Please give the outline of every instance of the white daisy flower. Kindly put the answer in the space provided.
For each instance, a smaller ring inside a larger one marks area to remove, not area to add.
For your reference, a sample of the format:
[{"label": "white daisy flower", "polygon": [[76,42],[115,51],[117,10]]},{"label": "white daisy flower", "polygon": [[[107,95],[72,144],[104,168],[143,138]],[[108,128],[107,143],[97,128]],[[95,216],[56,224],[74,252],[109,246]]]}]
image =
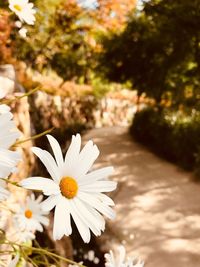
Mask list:
[{"label": "white daisy flower", "polygon": [[118,257],[115,258],[113,251],[109,251],[111,252],[105,254],[105,261],[106,259],[105,267],[142,267],[144,266],[144,262],[140,261],[141,260],[137,261],[136,259],[127,258],[126,260],[126,252],[124,246],[120,246],[118,249],[119,253],[118,252]]},{"label": "white daisy flower", "polygon": [[89,173],[88,172],[99,155],[99,151],[96,145],[91,141],[88,142],[80,152],[81,138],[79,134],[72,136],[72,141],[64,159],[62,153],[61,149],[56,139],[49,135],[47,135],[55,157],[55,161],[49,152],[36,147],[32,148],[32,151],[38,156],[45,166],[52,178],[51,179],[40,177],[31,177],[22,181],[21,184],[24,188],[36,190],[42,190],[45,195],[49,196],[43,203],[43,208],[48,211],[55,207],[54,223],[53,230],[53,236],[55,240],[60,239],[65,235],[69,236],[72,232],[71,223],[71,215],[84,242],[89,243],[91,235],[90,230],[98,237],[105,228],[105,221],[102,214],[111,219],[114,219],[116,213],[109,206],[115,205],[111,198],[110,198],[101,192],[112,192],[116,187],[116,182],[105,180],[113,171],[113,167],[108,167],[93,171]]},{"label": "white daisy flower", "polygon": [[21,207],[20,211],[14,216],[14,220],[16,220],[16,223],[19,229],[23,231],[31,231],[33,232],[38,231],[42,232],[43,231],[43,227],[42,225],[48,226],[49,222],[49,219],[45,216],[49,214],[47,213],[49,212],[42,210],[41,200],[42,202],[42,196],[39,196],[36,200],[34,194],[30,195],[32,196],[26,198],[26,202],[24,207]]},{"label": "white daisy flower", "polygon": [[9,150],[10,146],[11,146],[15,143],[16,139],[20,136],[20,132],[19,131],[16,127],[14,121],[12,120],[13,116],[10,112],[5,112],[7,113],[0,114],[0,130],[1,128],[0,135],[0,178],[7,178],[10,174],[16,170],[16,166],[17,164],[21,158],[19,152]]},{"label": "white daisy flower", "polygon": [[34,16],[36,12],[33,8],[33,3],[29,3],[29,1],[27,0],[9,0],[9,7],[19,18],[22,22],[25,22],[30,25],[33,25],[35,21],[35,16]]},{"label": "white daisy flower", "polygon": [[19,255],[17,254],[13,260],[12,259],[8,266],[9,267],[16,267],[18,263],[19,259]]}]

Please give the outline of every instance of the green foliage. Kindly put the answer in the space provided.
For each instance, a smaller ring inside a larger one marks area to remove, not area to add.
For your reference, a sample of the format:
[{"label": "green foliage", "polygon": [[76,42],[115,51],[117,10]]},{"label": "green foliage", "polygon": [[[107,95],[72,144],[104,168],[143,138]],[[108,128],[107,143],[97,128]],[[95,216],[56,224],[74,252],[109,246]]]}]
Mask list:
[{"label": "green foliage", "polygon": [[93,89],[93,91],[92,92],[95,97],[95,98],[99,99],[106,95],[109,92],[113,92],[117,90],[119,90],[123,88],[123,85],[114,83],[109,83],[111,82],[106,81],[100,77],[96,76],[94,72],[92,76],[91,74],[91,85]]},{"label": "green foliage", "polygon": [[50,68],[54,70],[65,80],[73,80],[78,82],[81,76],[85,83],[88,83],[90,72],[90,70],[96,66],[96,60],[94,51],[95,47],[91,44],[96,32],[90,20],[89,16],[81,7],[77,5],[76,1],[54,0],[35,0],[35,6],[37,7],[36,20],[34,27],[29,27],[28,37],[24,40],[17,33],[13,38],[16,47],[15,54],[17,59],[25,61],[28,66],[41,71],[45,68],[49,69]]},{"label": "green foliage", "polygon": [[190,114],[186,114],[182,112],[175,112],[163,111],[161,112],[152,108],[148,108],[141,111],[136,114],[132,125],[130,129],[131,134],[139,141],[150,147],[154,151],[158,153],[173,162],[175,162],[187,169],[192,170],[199,168],[200,156],[200,112],[194,112]]},{"label": "green foliage", "polygon": [[167,1],[163,0],[158,1],[153,0],[146,2],[143,12],[134,14],[123,33],[114,35],[104,40],[104,53],[101,59],[101,69],[110,80],[123,82],[127,80],[131,81],[133,86],[138,89],[139,93],[146,92],[149,96],[154,97],[159,102],[164,91],[171,91],[178,100],[183,97],[183,93],[186,86],[192,86],[195,94],[199,94],[200,81],[199,77],[200,65],[200,34],[199,30],[200,18],[200,0],[191,1],[185,0],[171,0]]}]

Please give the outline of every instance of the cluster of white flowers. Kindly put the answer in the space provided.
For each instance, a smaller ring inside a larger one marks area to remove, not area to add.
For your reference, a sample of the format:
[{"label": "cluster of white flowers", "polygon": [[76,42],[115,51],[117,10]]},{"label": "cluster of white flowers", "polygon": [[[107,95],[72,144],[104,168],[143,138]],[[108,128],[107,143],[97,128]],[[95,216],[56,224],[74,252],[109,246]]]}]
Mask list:
[{"label": "cluster of white flowers", "polygon": [[[35,231],[43,231],[42,225],[47,226],[50,220],[47,218],[48,212],[42,209],[42,196],[39,196],[36,200],[33,194],[29,197],[26,198],[25,203],[17,203],[15,198],[13,196],[9,191],[7,184],[11,182],[10,179],[10,175],[17,170],[17,165],[20,160],[22,160],[21,154],[17,151],[13,151],[11,148],[15,143],[20,136],[20,132],[17,128],[13,119],[13,115],[10,110],[9,106],[4,104],[0,104],[0,129],[1,127],[0,136],[0,199],[1,203],[0,218],[0,230],[4,232],[7,239],[13,242],[22,243],[28,242],[35,239]],[[19,259],[19,254],[17,254],[15,258],[10,262],[9,267],[16,266]],[[0,100],[5,97],[6,93],[1,89],[0,94]]]},{"label": "cluster of white flowers", "polygon": [[[44,201],[41,195],[37,198],[32,194],[26,197],[25,203],[19,201],[13,205],[9,205],[13,200],[7,185],[10,181],[10,175],[16,171],[17,165],[21,158],[19,152],[11,149],[21,134],[14,123],[13,116],[8,106],[1,104],[0,109],[0,199],[1,203],[7,210],[0,210],[0,230],[4,232],[7,240],[12,240],[14,245],[29,242],[35,239],[35,232],[38,231],[42,232],[44,227],[49,225],[48,213],[54,208],[53,234],[53,238],[57,240],[61,239],[64,235],[68,236],[72,234],[71,218],[73,220],[84,242],[87,243],[91,240],[91,232],[96,236],[100,236],[105,228],[105,217],[111,219],[115,219],[115,213],[113,209],[114,203],[112,199],[105,194],[116,189],[117,183],[107,179],[113,172],[113,167],[110,166],[96,170],[91,170],[92,166],[99,155],[99,149],[90,139],[81,150],[81,138],[80,134],[73,135],[71,143],[64,157],[61,148],[56,139],[52,135],[47,135],[48,140],[52,149],[53,156],[47,151],[37,147],[33,147],[32,151],[41,161],[49,173],[50,177],[30,177],[23,180],[16,185],[26,189],[41,191],[47,197]],[[35,10],[32,3],[27,0],[8,0],[10,9],[17,15],[20,21],[15,22],[22,37],[26,37],[27,30],[22,25],[24,22],[32,26],[35,21]],[[143,267],[144,263],[135,259],[125,258],[125,248],[121,246],[119,249],[119,257],[115,258],[112,251],[105,255],[105,267]],[[13,248],[14,259],[10,258],[9,267],[15,267],[18,263],[20,259],[20,252]],[[94,251],[89,251],[85,259],[92,261],[97,265],[100,261],[95,255]],[[6,233],[7,220],[11,217],[12,230]],[[6,93],[2,91],[0,93],[0,99],[4,98]],[[75,267],[82,263],[82,262],[77,265],[68,265]]]},{"label": "cluster of white flowers", "polygon": [[[0,184],[0,200],[4,200],[9,196],[9,192],[6,188],[6,181],[5,181],[11,173],[12,173],[16,170],[16,166],[19,161],[21,158],[20,154],[16,151],[14,151],[10,150],[10,148],[15,142],[20,135],[20,133],[18,129],[17,129],[13,120],[13,116],[11,112],[10,113],[10,108],[6,105],[0,105],[0,130],[1,128],[0,135],[0,179],[1,177]],[[0,97],[1,99],[4,95],[2,92]],[[1,179],[4,178],[5,180]]]},{"label": "cluster of white flowers", "polygon": [[[46,226],[50,223],[47,217],[50,210],[55,209],[53,231],[54,240],[61,239],[64,235],[68,236],[72,233],[71,218],[72,217],[83,240],[87,243],[90,241],[91,231],[98,237],[105,228],[105,220],[103,216],[113,219],[115,218],[115,211],[111,208],[114,204],[111,198],[103,193],[110,192],[116,189],[116,182],[107,180],[108,176],[112,174],[113,170],[111,166],[88,172],[99,155],[99,151],[96,145],[90,140],[86,144],[81,151],[81,137],[79,134],[72,136],[72,141],[67,152],[63,158],[63,155],[60,146],[55,138],[51,135],[47,135],[54,157],[47,151],[34,146],[32,149],[33,153],[38,156],[50,174],[51,178],[37,177],[30,177],[23,180],[19,183],[23,188],[42,191],[48,198],[42,202],[41,195],[37,198],[32,194],[26,198],[26,204],[21,202],[13,217],[13,221],[15,232],[11,233],[12,239],[16,242],[26,242],[35,238],[34,231],[43,231],[43,225]],[[12,114],[8,111],[0,115],[0,124],[3,130],[0,134],[0,172],[2,177],[8,177],[16,168],[16,164],[21,158],[18,152],[9,150],[9,148],[19,136],[19,132],[15,126],[12,118]],[[135,265],[130,258],[125,263],[125,250],[121,246],[119,259],[114,259],[113,253],[105,254],[106,262],[106,267],[142,267],[143,263],[138,261]],[[8,198],[9,192],[5,188],[6,183],[4,179],[0,188],[0,199],[4,200]],[[15,256],[17,257],[11,261],[10,266],[15,266],[19,256]],[[91,253],[87,256],[91,258]]]}]

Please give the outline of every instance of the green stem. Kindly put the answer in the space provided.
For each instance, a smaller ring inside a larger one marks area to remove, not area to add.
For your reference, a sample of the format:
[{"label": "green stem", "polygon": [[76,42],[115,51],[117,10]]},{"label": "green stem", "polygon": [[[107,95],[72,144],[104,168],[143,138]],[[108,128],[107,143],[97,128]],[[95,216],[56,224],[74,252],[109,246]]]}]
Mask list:
[{"label": "green stem", "polygon": [[46,250],[45,249],[32,247],[22,244],[14,243],[16,242],[7,241],[7,244],[11,244],[15,246],[17,246],[22,249],[23,248],[27,248],[32,250],[33,251],[40,253],[45,253],[45,254],[59,259],[68,263],[76,265],[80,267],[87,267],[87,266],[74,262],[76,261],[70,260],[54,253],[50,252]]},{"label": "green stem", "polygon": [[16,182],[11,181],[8,179],[4,178],[0,178],[0,180],[6,181],[5,182],[13,185],[18,187],[22,187]]},{"label": "green stem", "polygon": [[1,104],[6,104],[6,105],[10,104],[15,101],[19,100],[23,98],[31,95],[37,91],[41,89],[41,87],[39,86],[34,89],[26,93],[21,96],[18,96],[12,99],[8,99],[6,100],[0,101]]},{"label": "green stem", "polygon": [[[48,266],[48,258],[47,260],[46,255],[43,255],[43,256],[46,266]],[[41,248],[40,244],[38,243],[36,239],[34,241],[37,247],[40,248]]]},{"label": "green stem", "polygon": [[51,131],[55,128],[53,127],[39,134],[33,136],[29,138],[22,140],[19,141],[15,143],[12,147],[15,147],[19,145],[28,141],[34,140],[43,136],[51,132],[53,132]]}]

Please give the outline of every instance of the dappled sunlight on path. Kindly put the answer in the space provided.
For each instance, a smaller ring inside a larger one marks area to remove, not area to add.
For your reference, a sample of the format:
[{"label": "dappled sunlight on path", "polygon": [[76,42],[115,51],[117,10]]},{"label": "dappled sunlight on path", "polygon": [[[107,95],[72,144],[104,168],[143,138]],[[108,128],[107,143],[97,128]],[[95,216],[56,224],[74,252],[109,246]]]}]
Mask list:
[{"label": "dappled sunlight on path", "polygon": [[87,133],[84,140],[93,139],[100,149],[101,155],[95,167],[100,167],[112,164],[115,169],[115,173],[113,177],[118,183],[118,189],[111,195],[115,199],[117,216],[115,222],[108,222],[105,233],[100,239],[102,249],[114,249],[120,242],[125,245],[129,255],[138,255],[146,261],[146,267],[195,267],[200,266],[200,184],[195,184],[191,178],[191,174],[183,171],[174,165],[167,162],[157,157],[140,145],[132,141],[128,133],[126,128],[116,127],[95,129]]}]

